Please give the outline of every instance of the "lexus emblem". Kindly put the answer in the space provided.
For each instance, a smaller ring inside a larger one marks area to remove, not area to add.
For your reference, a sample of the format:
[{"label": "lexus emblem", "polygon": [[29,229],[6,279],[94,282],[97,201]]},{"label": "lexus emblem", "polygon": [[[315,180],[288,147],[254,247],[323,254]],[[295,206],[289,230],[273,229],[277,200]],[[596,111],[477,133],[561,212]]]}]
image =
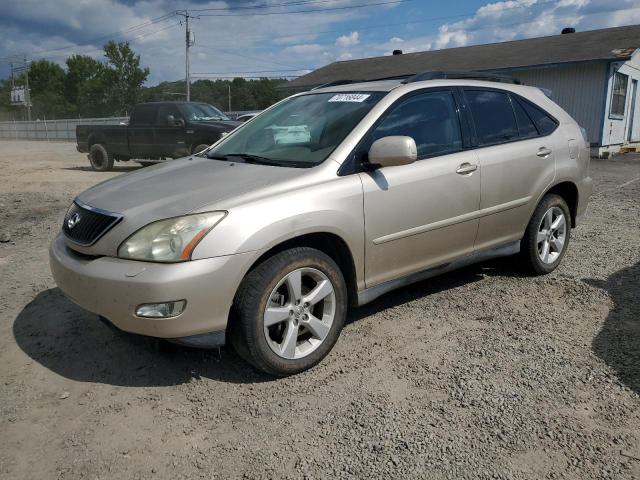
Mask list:
[{"label": "lexus emblem", "polygon": [[67,220],[67,226],[69,229],[73,229],[79,222],[81,220],[81,216],[80,213],[76,212]]}]

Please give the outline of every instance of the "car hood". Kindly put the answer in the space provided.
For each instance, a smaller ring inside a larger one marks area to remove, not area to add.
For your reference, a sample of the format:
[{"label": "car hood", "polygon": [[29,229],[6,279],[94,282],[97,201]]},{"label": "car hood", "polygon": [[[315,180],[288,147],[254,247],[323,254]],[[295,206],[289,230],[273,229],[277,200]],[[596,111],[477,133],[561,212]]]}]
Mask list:
[{"label": "car hood", "polygon": [[155,220],[189,213],[203,206],[217,204],[225,199],[237,196],[296,177],[305,173],[304,169],[230,162],[193,156],[145,168],[107,180],[83,192],[77,197],[79,201],[93,207],[129,216],[144,215]]}]

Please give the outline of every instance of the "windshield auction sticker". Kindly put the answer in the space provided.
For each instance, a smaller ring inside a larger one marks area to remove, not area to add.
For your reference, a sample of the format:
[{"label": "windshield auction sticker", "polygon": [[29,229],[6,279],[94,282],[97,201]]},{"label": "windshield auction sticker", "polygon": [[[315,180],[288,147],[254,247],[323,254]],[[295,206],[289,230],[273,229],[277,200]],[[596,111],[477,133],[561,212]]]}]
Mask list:
[{"label": "windshield auction sticker", "polygon": [[337,94],[330,98],[327,102],[350,102],[361,103],[371,96],[368,94],[351,93],[349,94]]}]

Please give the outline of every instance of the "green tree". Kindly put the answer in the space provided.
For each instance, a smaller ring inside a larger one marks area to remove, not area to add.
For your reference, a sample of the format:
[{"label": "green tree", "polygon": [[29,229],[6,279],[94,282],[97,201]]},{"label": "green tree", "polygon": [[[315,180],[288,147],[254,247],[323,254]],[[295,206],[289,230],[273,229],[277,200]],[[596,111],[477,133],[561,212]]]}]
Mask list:
[{"label": "green tree", "polygon": [[[71,107],[64,95],[65,71],[61,66],[53,62],[43,59],[31,62],[29,69],[29,85],[31,93],[32,105],[32,118],[60,118],[68,115]],[[24,83],[24,77],[21,77],[20,83]]]},{"label": "green tree", "polygon": [[110,41],[104,47],[105,55],[107,59],[104,70],[102,73],[104,85],[106,89],[106,101],[111,108],[112,114],[119,115],[125,114],[134,105],[139,101],[142,86],[149,74],[149,69],[140,67],[140,56],[134,53],[128,42],[118,42]]},{"label": "green tree", "polygon": [[66,60],[67,71],[64,80],[64,95],[68,103],[74,106],[74,114],[84,116],[91,115],[94,108],[93,105],[106,103],[99,92],[104,87],[102,77],[104,72],[104,68],[103,64],[91,57],[83,55],[73,55]]}]

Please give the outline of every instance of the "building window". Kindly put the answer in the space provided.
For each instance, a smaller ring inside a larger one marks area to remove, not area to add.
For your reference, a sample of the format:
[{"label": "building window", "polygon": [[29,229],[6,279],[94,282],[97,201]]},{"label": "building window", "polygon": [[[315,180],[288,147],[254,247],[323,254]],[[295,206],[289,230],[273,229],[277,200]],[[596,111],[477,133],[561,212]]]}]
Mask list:
[{"label": "building window", "polygon": [[620,73],[616,72],[614,76],[610,112],[610,116],[619,117],[623,117],[625,112],[626,96],[628,80],[628,76]]}]

